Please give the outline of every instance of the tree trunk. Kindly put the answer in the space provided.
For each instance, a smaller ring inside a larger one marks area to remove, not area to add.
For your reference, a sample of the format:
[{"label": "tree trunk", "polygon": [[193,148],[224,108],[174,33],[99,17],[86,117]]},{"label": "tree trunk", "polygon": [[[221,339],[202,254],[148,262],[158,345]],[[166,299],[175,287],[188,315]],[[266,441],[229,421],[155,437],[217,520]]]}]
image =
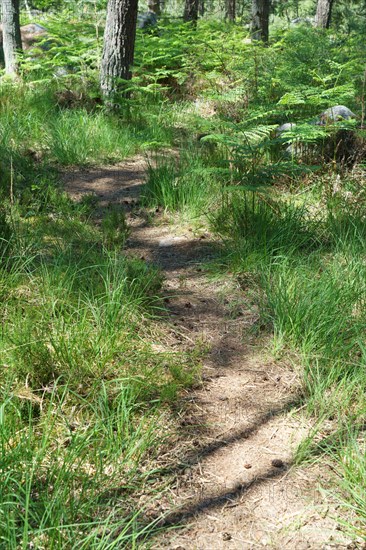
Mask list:
[{"label": "tree trunk", "polygon": [[198,0],[185,0],[185,6],[183,18],[185,22],[192,22],[196,24],[198,17],[198,4],[199,4]]},{"label": "tree trunk", "polygon": [[251,32],[253,40],[261,40],[268,43],[269,31],[269,22],[270,0],[252,0],[252,15]]},{"label": "tree trunk", "polygon": [[117,93],[123,91],[124,83],[120,80],[130,80],[132,76],[131,67],[133,63],[137,18],[137,12],[138,0],[109,0],[107,10],[107,16],[104,37],[104,44],[101,65],[101,73],[100,77],[101,89],[104,97],[109,100],[113,100]]},{"label": "tree trunk", "polygon": [[199,16],[202,17],[205,15],[205,0],[198,0],[198,8]]},{"label": "tree trunk", "polygon": [[225,17],[228,21],[232,22],[235,22],[236,14],[236,0],[225,0]]},{"label": "tree trunk", "polygon": [[331,20],[331,16],[334,0],[318,0],[315,21],[316,26],[322,28],[329,28]]},{"label": "tree trunk", "polygon": [[22,46],[20,29],[19,10],[19,0],[1,0],[2,12],[2,24],[3,44],[5,68],[5,72],[8,74],[17,74],[19,67],[17,56],[17,51],[22,51]]}]

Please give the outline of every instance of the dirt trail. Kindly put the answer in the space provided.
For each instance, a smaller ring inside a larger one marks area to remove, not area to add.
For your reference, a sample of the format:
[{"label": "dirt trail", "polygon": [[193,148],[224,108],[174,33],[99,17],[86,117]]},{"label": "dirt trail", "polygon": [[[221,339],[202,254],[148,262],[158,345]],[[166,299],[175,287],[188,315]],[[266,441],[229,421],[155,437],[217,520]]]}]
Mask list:
[{"label": "dirt trail", "polygon": [[309,428],[299,412],[298,381],[294,372],[285,364],[271,360],[250,343],[249,328],[257,321],[256,314],[246,306],[246,295],[232,280],[221,284],[209,282],[202,271],[201,265],[212,253],[213,244],[208,237],[163,222],[148,224],[148,218],[138,208],[138,198],[144,179],[146,164],[140,156],[116,166],[70,172],[64,176],[65,189],[76,201],[88,192],[98,196],[101,216],[109,203],[124,205],[132,232],[128,244],[129,253],[159,265],[164,272],[166,299],[173,335],[171,346],[177,349],[200,342],[206,343],[210,350],[204,362],[202,386],[189,394],[186,414],[181,421],[181,433],[188,446],[185,455],[177,457],[187,468],[179,469],[175,485],[160,504],[168,525],[184,524],[182,528],[170,530],[149,544],[149,548],[217,550],[222,548],[247,550],[261,548],[290,549],[326,549],[361,548],[347,539],[334,517],[336,513],[335,506],[318,491],[318,479],[328,475],[324,466],[308,469],[291,467],[294,449]]}]

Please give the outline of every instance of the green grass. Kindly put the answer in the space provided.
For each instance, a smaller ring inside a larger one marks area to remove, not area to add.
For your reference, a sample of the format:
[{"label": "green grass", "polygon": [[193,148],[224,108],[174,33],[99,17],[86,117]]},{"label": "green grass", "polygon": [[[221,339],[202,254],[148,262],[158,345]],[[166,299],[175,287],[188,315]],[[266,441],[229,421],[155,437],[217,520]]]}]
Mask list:
[{"label": "green grass", "polygon": [[138,150],[138,142],[131,133],[131,129],[101,113],[88,114],[85,110],[79,109],[74,111],[64,111],[54,118],[46,131],[49,142],[49,146],[55,161],[65,165],[79,165],[100,162],[112,162],[130,156]]},{"label": "green grass", "polygon": [[338,463],[338,474],[341,479],[340,487],[341,489],[340,501],[353,516],[354,520],[345,523],[345,526],[349,531],[351,535],[356,535],[364,539],[366,535],[365,524],[366,526],[366,504],[365,491],[366,459],[364,437],[364,433],[359,434],[351,432],[348,436],[345,443],[340,445],[340,449],[330,452],[330,458]]},{"label": "green grass", "polygon": [[[222,243],[222,255],[210,269],[236,275],[259,313],[258,328],[272,335],[274,354],[291,357],[302,379],[303,399],[315,428],[299,447],[297,460],[330,460],[342,479],[335,488],[340,502],[358,518],[353,527],[357,535],[365,538],[365,458],[364,441],[366,365],[365,171],[361,163],[354,172],[338,162],[335,150],[329,152],[334,164],[327,166],[321,152],[306,159],[285,158],[282,139],[273,139],[276,125],[296,120],[301,143],[316,149],[330,131],[308,123],[330,105],[345,104],[360,115],[364,96],[364,37],[361,33],[337,36],[300,26],[286,32],[279,27],[273,30],[269,47],[248,43],[245,28],[201,20],[196,30],[175,21],[163,24],[156,35],[138,34],[130,101],[122,100],[118,113],[109,113],[102,107],[97,82],[99,22],[91,17],[86,21],[63,14],[46,22],[56,41],[48,54],[23,62],[23,83],[2,81],[0,91],[0,256],[0,290],[2,319],[0,396],[0,542],[10,548],[96,548],[136,547],[155,527],[139,502],[155,498],[159,448],[170,435],[170,405],[176,403],[181,388],[191,385],[197,373],[199,354],[157,353],[152,341],[160,338],[155,318],[163,306],[160,296],[161,276],[156,268],[126,257],[122,251],[129,231],[122,211],[112,207],[98,227],[90,222],[94,203],[89,197],[76,207],[58,189],[58,169],[70,166],[86,166],[119,161],[130,155],[175,146],[178,151],[150,166],[141,203],[206,224]],[[64,78],[54,78],[55,68],[72,64],[77,72]],[[360,129],[354,144],[363,158],[365,135]]]},{"label": "green grass", "polygon": [[44,84],[25,83],[18,87],[9,83],[0,89],[0,147],[4,165],[9,173],[11,159],[17,178],[26,178],[27,172],[33,168],[32,161],[36,155],[47,168],[50,164],[63,166],[76,165],[92,165],[110,162],[117,162],[138,152],[170,145],[172,141],[172,132],[159,118],[159,107],[151,104],[151,111],[156,111],[156,119],[151,113],[147,116],[146,110],[140,111],[134,119],[125,111],[119,116],[107,112],[91,98],[92,90],[84,87],[82,82],[68,83],[73,87],[72,92],[65,83],[51,82]]},{"label": "green grass", "polygon": [[[366,287],[364,210],[356,198],[363,181],[356,185],[345,178],[342,190],[319,208],[314,208],[319,199],[318,192],[322,186],[320,177],[317,188],[310,193],[305,193],[302,202],[288,194],[285,200],[275,192],[259,193],[240,191],[231,192],[227,201],[222,207],[211,214],[212,228],[222,236],[225,245],[219,268],[233,270],[249,291],[252,302],[259,306],[260,318],[258,323],[273,334],[273,348],[276,355],[291,357],[303,380],[303,399],[309,413],[314,419],[314,431],[301,443],[296,460],[315,460],[328,454],[343,480],[335,490],[343,504],[356,514],[354,533],[365,538],[364,497],[365,485],[362,473],[364,466],[364,426],[366,411],[366,345]],[[332,428],[330,437],[323,434],[324,423]],[[344,191],[351,188],[353,192],[344,200]]]},{"label": "green grass", "polygon": [[[0,526],[0,539],[7,548],[26,548],[32,545],[50,548],[111,548],[123,543],[132,543],[144,535],[147,526],[143,521],[143,510],[137,510],[132,501],[133,492],[143,489],[151,474],[141,469],[145,457],[150,454],[152,459],[161,440],[158,434],[159,411],[136,411],[139,398],[126,379],[117,379],[107,385],[103,384],[95,391],[93,397],[77,394],[68,387],[57,382],[48,390],[32,392],[28,387],[3,388],[2,397],[0,433],[2,482],[0,492],[1,509]],[[125,496],[122,510],[119,504],[121,495]]]},{"label": "green grass", "polygon": [[87,204],[75,205],[50,185],[39,190],[31,209],[29,204],[6,205],[0,222],[3,238],[0,278],[2,320],[0,398],[0,545],[15,549],[27,547],[108,549],[128,545],[133,546],[156,528],[137,501],[141,494],[145,494],[144,503],[151,506],[163,487],[157,468],[160,447],[168,442],[173,431],[166,426],[171,420],[170,405],[176,403],[180,390],[196,381],[200,352],[174,354],[155,351],[152,344],[163,337],[155,319],[164,305],[159,295],[162,279],[158,270],[142,261],[126,258],[122,249],[127,229],[122,212],[112,211],[100,228],[88,221],[91,206]]},{"label": "green grass", "polygon": [[198,217],[210,211],[215,203],[220,200],[222,188],[227,178],[227,170],[214,167],[210,163],[210,159],[201,150],[189,145],[180,152],[179,158],[165,159],[158,159],[154,166],[149,165],[147,181],[142,196],[142,203],[148,207],[162,207],[171,213],[180,212],[191,217]]}]

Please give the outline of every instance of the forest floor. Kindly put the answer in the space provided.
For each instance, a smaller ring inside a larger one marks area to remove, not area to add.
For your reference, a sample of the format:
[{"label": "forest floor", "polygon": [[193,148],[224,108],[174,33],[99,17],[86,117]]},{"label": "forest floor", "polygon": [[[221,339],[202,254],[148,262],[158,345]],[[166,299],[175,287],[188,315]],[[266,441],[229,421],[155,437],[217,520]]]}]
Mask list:
[{"label": "forest floor", "polygon": [[162,321],[168,325],[166,348],[176,351],[200,345],[208,350],[204,357],[200,384],[185,394],[177,421],[178,445],[170,451],[176,465],[176,473],[173,484],[164,493],[154,513],[162,515],[165,529],[141,548],[196,549],[252,549],[261,548],[296,549],[361,548],[346,535],[337,519],[337,504],[319,488],[331,483],[332,471],[324,464],[293,466],[294,454],[298,445],[311,429],[311,423],[302,412],[299,375],[289,361],[275,361],[269,351],[268,335],[258,338],[251,329],[258,319],[255,311],[247,306],[246,293],[234,278],[216,282],[206,274],[205,265],[215,253],[215,241],[205,229],[195,230],[187,224],[176,223],[160,212],[153,216],[139,206],[139,196],[145,180],[146,158],[136,157],[119,165],[70,171],[63,178],[66,190],[76,201],[86,194],[94,194],[98,199],[96,224],[110,204],[120,204],[125,210],[131,233],[127,243],[127,253],[144,259],[160,267],[165,278],[164,289],[166,308]]}]

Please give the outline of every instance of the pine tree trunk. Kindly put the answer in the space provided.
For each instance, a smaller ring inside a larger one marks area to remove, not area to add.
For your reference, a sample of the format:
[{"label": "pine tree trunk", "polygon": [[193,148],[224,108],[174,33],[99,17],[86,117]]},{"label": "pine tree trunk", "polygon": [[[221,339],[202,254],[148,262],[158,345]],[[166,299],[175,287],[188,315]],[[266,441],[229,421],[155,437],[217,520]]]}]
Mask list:
[{"label": "pine tree trunk", "polygon": [[199,4],[198,0],[185,0],[185,6],[183,18],[185,22],[192,22],[196,24],[198,17],[198,4]]},{"label": "pine tree trunk", "polygon": [[205,0],[198,0],[198,10],[200,17],[203,17],[205,14]]},{"label": "pine tree trunk", "polygon": [[318,0],[315,21],[316,26],[322,28],[329,28],[331,20],[331,16],[334,0]]},{"label": "pine tree trunk", "polygon": [[122,80],[130,80],[132,76],[131,67],[133,65],[137,17],[137,12],[138,0],[109,0],[107,10],[107,16],[104,37],[104,44],[101,65],[101,73],[100,78],[101,88],[103,95],[106,99],[111,100],[115,97],[118,92],[122,92],[124,87]]},{"label": "pine tree trunk", "polygon": [[5,68],[5,72],[8,74],[17,74],[19,67],[17,56],[17,51],[22,51],[22,46],[20,29],[19,10],[19,0],[1,0],[2,12],[2,24],[3,44]]},{"label": "pine tree trunk", "polygon": [[252,19],[251,28],[252,38],[255,40],[261,40],[268,43],[269,33],[269,22],[270,0],[252,0]]},{"label": "pine tree trunk", "polygon": [[225,17],[228,21],[232,22],[235,22],[236,14],[236,0],[225,0]]}]

